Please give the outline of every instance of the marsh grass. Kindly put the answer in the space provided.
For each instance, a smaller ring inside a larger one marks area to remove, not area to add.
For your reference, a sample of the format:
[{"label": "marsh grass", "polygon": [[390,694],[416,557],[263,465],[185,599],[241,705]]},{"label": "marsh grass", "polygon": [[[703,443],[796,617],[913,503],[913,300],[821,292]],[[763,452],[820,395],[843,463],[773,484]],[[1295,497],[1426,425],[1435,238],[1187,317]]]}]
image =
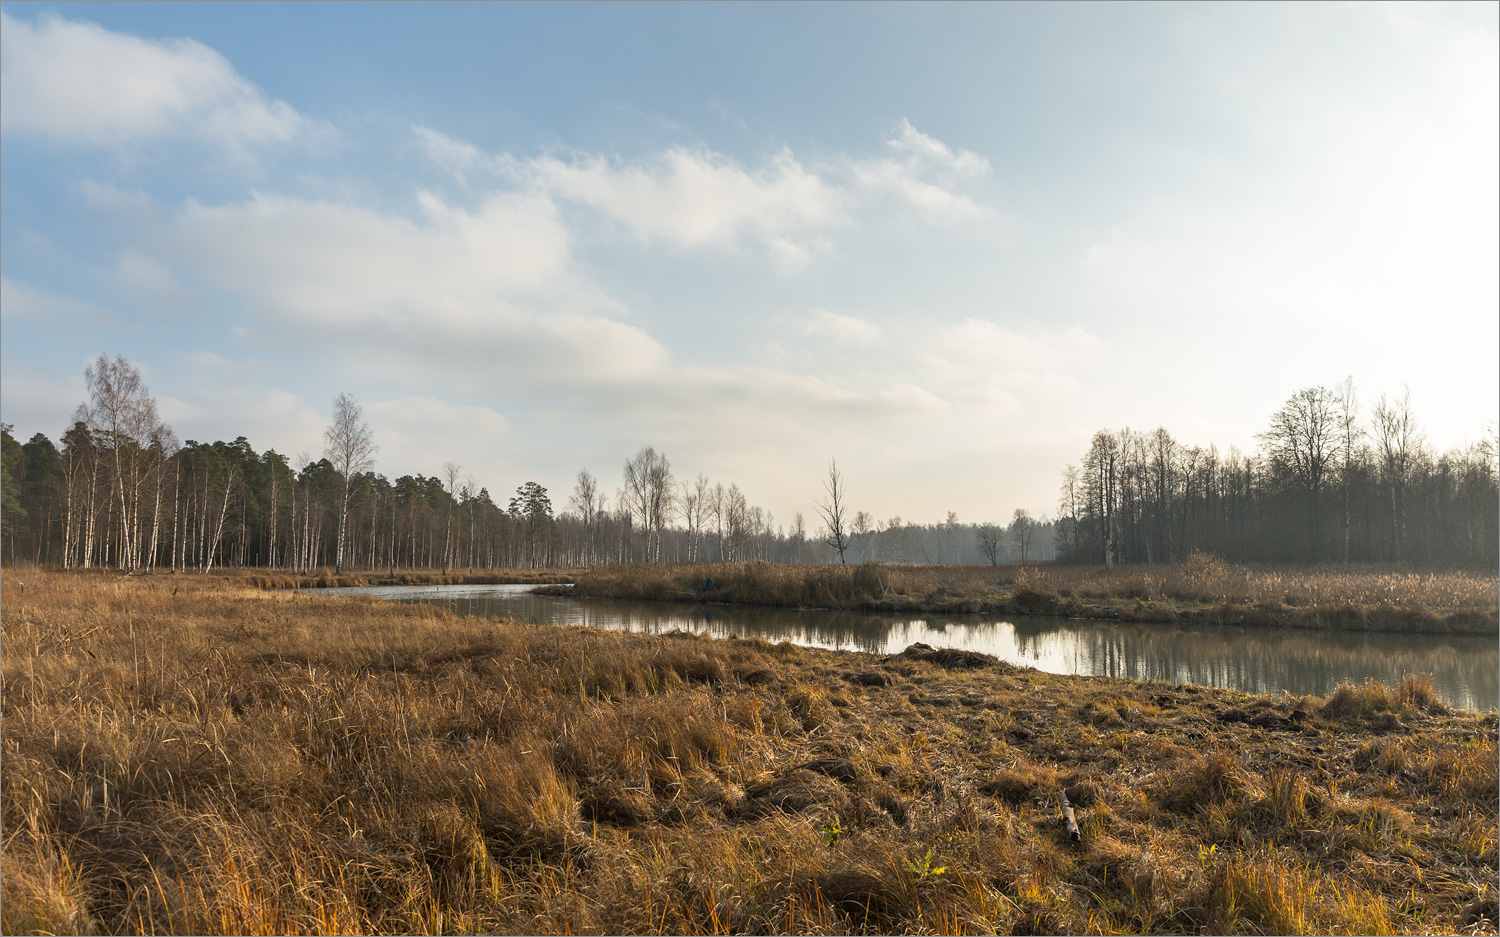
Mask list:
[{"label": "marsh grass", "polygon": [[[1420,678],[1392,687],[1342,687],[1328,699],[1259,697],[1187,687],[1049,675],[992,662],[840,653],[753,641],[614,633],[458,618],[430,607],[265,590],[242,578],[5,572],[0,620],[0,822],[0,928],[6,932],[359,933],[1309,932],[1495,932],[1497,757],[1495,715],[1443,711]],[[1083,841],[1068,843],[1053,799],[1061,787],[1075,804]]]},{"label": "marsh grass", "polygon": [[1364,630],[1494,633],[1500,625],[1500,579],[1489,573],[1454,571],[1421,573],[1377,567],[1278,568],[1229,565],[1214,557],[1196,553],[1180,564],[1148,566],[952,566],[865,564],[856,566],[796,566],[762,563],[669,565],[639,564],[608,566],[578,573],[572,594],[621,598],[846,609],[1059,615],[1147,622],[1196,622]]}]

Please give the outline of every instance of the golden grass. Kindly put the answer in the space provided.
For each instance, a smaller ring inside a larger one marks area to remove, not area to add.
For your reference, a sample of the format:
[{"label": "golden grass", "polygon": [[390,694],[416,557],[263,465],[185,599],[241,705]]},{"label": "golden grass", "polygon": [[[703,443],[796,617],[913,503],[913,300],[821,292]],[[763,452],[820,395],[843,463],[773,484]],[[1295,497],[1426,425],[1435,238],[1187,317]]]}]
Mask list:
[{"label": "golden grass", "polygon": [[[1495,931],[1497,758],[1495,714],[1447,713],[1417,678],[1396,687],[1344,687],[1327,700],[1259,697],[1187,687],[1048,675],[999,664],[914,655],[887,659],[759,642],[598,632],[453,617],[433,607],[277,592],[227,578],[5,572],[0,620],[0,929],[5,932],[360,933],[826,933],[841,932],[1430,933]],[[1058,788],[1076,805],[1083,841],[1069,843],[1054,806]]]},{"label": "golden grass", "polygon": [[[868,564],[857,566],[793,566],[762,563],[670,565],[638,564],[603,567],[577,574],[573,594],[622,598],[876,610],[1058,615],[1138,621],[1220,623],[1342,629],[1494,634],[1500,626],[1500,579],[1491,573],[1467,572],[1416,573],[1373,567],[1272,568],[1228,565],[1197,553],[1182,564],[1150,566],[953,566]],[[704,588],[711,576],[715,588]]]}]

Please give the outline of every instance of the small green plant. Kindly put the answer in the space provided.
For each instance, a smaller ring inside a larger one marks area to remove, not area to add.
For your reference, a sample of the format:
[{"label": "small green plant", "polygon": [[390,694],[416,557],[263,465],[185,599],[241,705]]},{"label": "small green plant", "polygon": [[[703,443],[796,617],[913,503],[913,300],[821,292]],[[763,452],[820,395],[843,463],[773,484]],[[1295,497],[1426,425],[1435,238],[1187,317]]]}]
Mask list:
[{"label": "small green plant", "polygon": [[906,859],[905,861],[910,871],[914,874],[919,885],[935,880],[946,872],[947,866],[939,866],[935,868],[931,865],[934,850],[929,848],[921,860]]},{"label": "small green plant", "polygon": [[1217,843],[1206,847],[1200,846],[1198,850],[1198,858],[1201,870],[1206,874],[1209,866],[1217,851]]},{"label": "small green plant", "polygon": [[835,845],[843,834],[838,816],[833,818],[822,824],[819,829],[822,835],[822,841],[824,845],[831,847]]}]

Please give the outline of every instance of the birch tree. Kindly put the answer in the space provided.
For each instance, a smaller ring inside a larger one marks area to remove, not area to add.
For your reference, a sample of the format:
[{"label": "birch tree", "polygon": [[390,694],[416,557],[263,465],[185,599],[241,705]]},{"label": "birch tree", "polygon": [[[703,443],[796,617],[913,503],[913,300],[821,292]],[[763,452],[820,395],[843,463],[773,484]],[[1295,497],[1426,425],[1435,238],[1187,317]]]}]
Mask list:
[{"label": "birch tree", "polygon": [[598,488],[597,481],[585,467],[578,473],[573,491],[569,499],[569,505],[579,516],[582,528],[581,560],[583,565],[592,566],[595,558],[595,545],[599,515],[602,511],[602,498]]},{"label": "birch tree", "polygon": [[356,476],[373,468],[373,455],[378,451],[367,423],[363,419],[362,407],[351,394],[341,393],[335,398],[332,423],[326,428],[324,435],[327,457],[342,481],[336,538],[335,571],[342,572],[351,487]]},{"label": "birch tree", "polygon": [[645,559],[649,562],[660,562],[661,534],[672,509],[674,483],[669,461],[650,446],[644,446],[633,458],[627,461],[624,471],[625,493],[628,507],[639,520],[644,536]]},{"label": "birch tree", "polygon": [[159,421],[155,402],[143,382],[138,368],[122,356],[111,357],[101,354],[85,371],[85,381],[90,398],[83,411],[90,430],[109,447],[114,471],[114,495],[120,514],[116,559],[119,569],[132,570],[138,566],[143,545],[141,523],[142,489],[150,473],[151,443],[168,431]]}]

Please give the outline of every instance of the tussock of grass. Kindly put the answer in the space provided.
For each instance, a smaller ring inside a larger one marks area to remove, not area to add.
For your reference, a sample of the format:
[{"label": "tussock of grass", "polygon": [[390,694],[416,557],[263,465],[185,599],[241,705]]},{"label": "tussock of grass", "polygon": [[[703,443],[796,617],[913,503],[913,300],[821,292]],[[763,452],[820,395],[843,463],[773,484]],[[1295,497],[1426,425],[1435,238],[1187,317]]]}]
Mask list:
[{"label": "tussock of grass", "polygon": [[852,566],[789,566],[765,563],[674,565],[640,564],[603,567],[578,574],[571,594],[636,599],[891,611],[1062,615],[1144,622],[1199,622],[1351,630],[1492,633],[1500,626],[1500,582],[1493,574],[1473,572],[1418,573],[1374,567],[1327,567],[1292,569],[1225,565],[1221,560],[1196,554],[1181,564],[1146,566],[914,566],[879,564]]},{"label": "tussock of grass", "polygon": [[[7,571],[0,621],[0,861],[0,929],[6,932],[395,933],[1263,932],[1494,932],[1497,772],[1495,719],[1441,709],[1420,676],[1395,687],[1343,687],[1325,702],[1050,675],[969,659],[848,654],[754,641],[635,635],[456,618],[429,607],[267,591],[248,581]],[[1074,802],[1083,841],[1069,842],[1056,809],[1059,788]]]}]

